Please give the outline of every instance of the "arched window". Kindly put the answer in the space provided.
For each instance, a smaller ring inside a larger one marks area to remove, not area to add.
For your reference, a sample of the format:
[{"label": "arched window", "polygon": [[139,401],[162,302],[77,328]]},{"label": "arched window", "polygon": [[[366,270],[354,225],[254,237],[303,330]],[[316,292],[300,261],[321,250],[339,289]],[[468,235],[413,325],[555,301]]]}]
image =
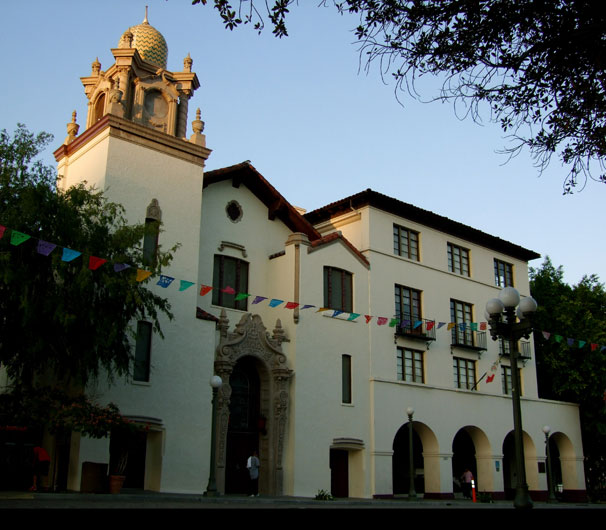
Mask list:
[{"label": "arched window", "polygon": [[94,110],[94,121],[95,123],[101,119],[105,114],[105,93],[102,93],[97,99],[95,103]]},{"label": "arched window", "polygon": [[143,264],[149,266],[153,266],[156,262],[159,243],[159,232],[162,215],[157,199],[153,199],[146,209],[145,230],[143,245]]}]

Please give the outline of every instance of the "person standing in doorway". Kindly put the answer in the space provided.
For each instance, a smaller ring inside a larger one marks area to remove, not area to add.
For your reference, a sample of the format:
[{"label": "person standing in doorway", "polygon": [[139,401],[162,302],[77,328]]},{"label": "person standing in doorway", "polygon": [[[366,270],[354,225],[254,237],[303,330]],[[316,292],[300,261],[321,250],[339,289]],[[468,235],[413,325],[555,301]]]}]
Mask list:
[{"label": "person standing in doorway", "polygon": [[472,473],[469,468],[465,468],[465,470],[461,478],[461,484],[464,498],[472,499],[472,481],[474,478]]},{"label": "person standing in doorway", "polygon": [[50,462],[50,457],[46,450],[43,447],[37,446],[33,450],[34,457],[33,466],[33,484],[29,489],[29,491],[37,491],[38,487],[43,487],[43,479],[48,475]]},{"label": "person standing in doorway", "polygon": [[258,483],[260,462],[258,457],[258,453],[255,449],[252,454],[248,459],[246,468],[249,470],[250,482],[249,496],[253,497],[258,495]]}]

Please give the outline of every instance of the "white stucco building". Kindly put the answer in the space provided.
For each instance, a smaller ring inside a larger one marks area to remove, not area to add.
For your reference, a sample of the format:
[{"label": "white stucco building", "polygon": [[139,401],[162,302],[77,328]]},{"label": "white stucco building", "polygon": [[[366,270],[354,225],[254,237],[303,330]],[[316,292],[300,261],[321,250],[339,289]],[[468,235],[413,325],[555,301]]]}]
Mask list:
[{"label": "white stucco building", "polygon": [[[152,255],[157,242],[167,249],[180,242],[173,264],[163,273],[175,279],[169,287],[149,284],[171,302],[175,320],[163,322],[164,340],[152,334],[147,323],[138,323],[137,365],[132,378],[108,388],[100,386],[88,390],[104,402],[114,401],[125,415],[149,425],[148,432],[132,442],[127,477],[130,486],[169,492],[202,493],[209,477],[211,411],[209,379],[215,373],[223,378],[217,406],[217,488],[223,493],[240,493],[246,489],[245,458],[256,448],[261,456],[260,494],[314,496],[320,488],[351,497],[391,496],[408,492],[407,407],[414,407],[414,450],[417,493],[447,499],[459,491],[454,481],[470,466],[480,490],[502,498],[512,489],[512,411],[509,357],[483,328],[485,303],[505,285],[514,285],[524,297],[529,295],[527,263],[539,254],[370,189],[304,215],[287,201],[248,161],[206,173],[205,164],[210,155],[199,114],[192,124],[194,133],[187,139],[188,100],[200,84],[188,55],[180,72],[167,71],[167,46],[161,35],[146,21],[125,31],[113,53],[116,62],[103,72],[97,60],[82,81],[90,104],[85,129],[77,136],[75,126],[56,153],[61,187],[87,181],[124,206],[130,222],[163,222],[159,240],[145,243]],[[559,455],[556,475],[570,499],[584,495],[583,455],[577,405],[538,399],[533,346],[520,344],[524,356],[522,409],[528,486],[535,499],[546,494],[544,424],[550,424]],[[73,435],[65,447],[65,484],[72,490],[82,489],[84,462],[110,463],[110,440],[92,440]]]}]

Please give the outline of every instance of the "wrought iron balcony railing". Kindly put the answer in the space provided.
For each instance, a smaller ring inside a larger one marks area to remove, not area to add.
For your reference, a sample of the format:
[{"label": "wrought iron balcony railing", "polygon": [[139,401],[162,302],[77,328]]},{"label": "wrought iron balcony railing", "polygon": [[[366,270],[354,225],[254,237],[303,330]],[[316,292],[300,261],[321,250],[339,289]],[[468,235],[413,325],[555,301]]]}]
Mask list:
[{"label": "wrought iron balcony railing", "polygon": [[412,320],[402,319],[396,327],[396,336],[406,337],[416,339],[427,341],[436,341],[436,336],[435,330],[436,328],[434,320],[422,319],[410,319]]}]

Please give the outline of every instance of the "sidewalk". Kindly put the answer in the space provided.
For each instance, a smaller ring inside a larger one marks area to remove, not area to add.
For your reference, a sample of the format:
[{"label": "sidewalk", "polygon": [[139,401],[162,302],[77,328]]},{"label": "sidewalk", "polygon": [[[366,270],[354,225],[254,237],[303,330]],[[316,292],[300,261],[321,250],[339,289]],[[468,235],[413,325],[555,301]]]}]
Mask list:
[{"label": "sidewalk", "polygon": [[[261,496],[252,498],[238,495],[230,495],[214,497],[206,497],[200,494],[184,494],[132,491],[127,491],[116,495],[104,494],[19,492],[0,491],[0,508],[14,508],[18,509],[31,508],[77,508],[81,509],[94,508],[174,508],[197,509],[203,508],[216,509],[392,509],[461,509],[474,510],[493,509],[514,510],[512,501],[497,501],[490,503],[474,503],[469,500],[460,499],[444,500],[427,500],[420,498],[410,501],[406,498],[384,499],[365,499],[343,498],[327,501],[320,501],[307,497],[295,497],[283,496],[277,497]],[[536,502],[533,509],[606,509],[606,504],[572,503],[564,503],[550,504],[542,502]]]}]

